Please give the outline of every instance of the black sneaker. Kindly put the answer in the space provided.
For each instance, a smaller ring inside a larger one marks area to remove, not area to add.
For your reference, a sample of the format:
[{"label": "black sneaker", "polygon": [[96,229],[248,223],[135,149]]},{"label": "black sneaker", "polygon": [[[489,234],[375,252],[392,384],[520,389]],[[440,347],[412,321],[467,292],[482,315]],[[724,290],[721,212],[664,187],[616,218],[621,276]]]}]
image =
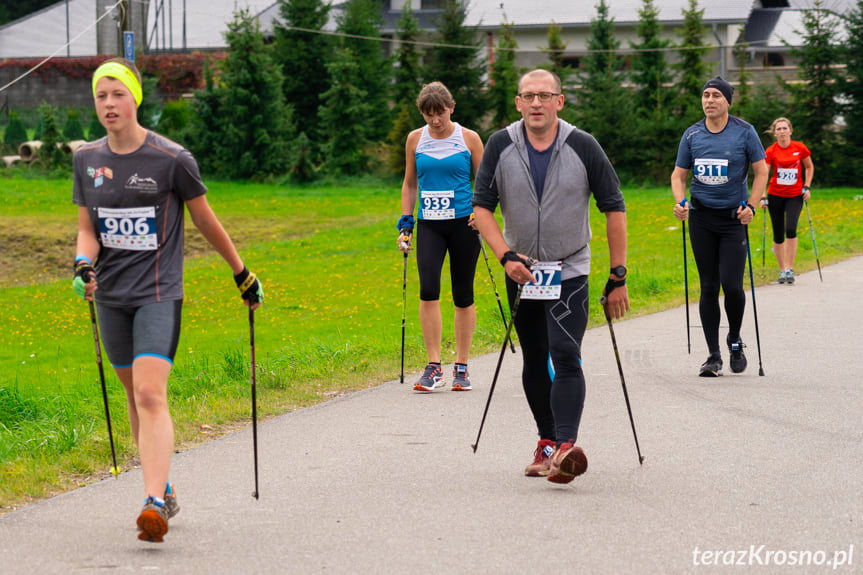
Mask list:
[{"label": "black sneaker", "polygon": [[747,368],[747,360],[743,351],[746,346],[739,337],[735,340],[727,339],[727,343],[730,354],[730,368],[733,373],[741,373]]},{"label": "black sneaker", "polygon": [[722,375],[722,369],[723,363],[720,355],[710,355],[707,359],[701,366],[699,376],[704,377],[718,377]]}]

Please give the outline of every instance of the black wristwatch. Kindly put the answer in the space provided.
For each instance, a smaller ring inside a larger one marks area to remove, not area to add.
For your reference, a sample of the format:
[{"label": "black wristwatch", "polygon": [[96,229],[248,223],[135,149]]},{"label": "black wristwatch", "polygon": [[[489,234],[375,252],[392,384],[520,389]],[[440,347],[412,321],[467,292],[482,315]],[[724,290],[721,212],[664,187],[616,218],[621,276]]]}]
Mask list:
[{"label": "black wristwatch", "polygon": [[610,271],[611,275],[620,278],[624,278],[627,273],[627,268],[621,264],[620,266],[612,267]]}]

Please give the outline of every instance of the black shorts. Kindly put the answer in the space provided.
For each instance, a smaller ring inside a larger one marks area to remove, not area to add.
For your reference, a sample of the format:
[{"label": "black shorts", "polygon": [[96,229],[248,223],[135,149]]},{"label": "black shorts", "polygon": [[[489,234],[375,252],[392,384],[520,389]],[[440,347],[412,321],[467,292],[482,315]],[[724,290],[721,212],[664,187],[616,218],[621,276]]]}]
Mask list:
[{"label": "black shorts", "polygon": [[453,302],[456,307],[465,308],[474,304],[474,293],[473,289],[476,266],[481,247],[478,234],[468,225],[469,217],[450,220],[417,220],[417,263],[420,282],[420,298],[423,302],[440,300],[441,274],[445,256],[449,255]]},{"label": "black shorts", "polygon": [[134,360],[142,356],[153,356],[162,358],[172,363],[178,346],[181,321],[182,300],[171,300],[135,307],[116,307],[97,304],[98,318],[102,342],[111,365],[115,368],[130,368]]}]

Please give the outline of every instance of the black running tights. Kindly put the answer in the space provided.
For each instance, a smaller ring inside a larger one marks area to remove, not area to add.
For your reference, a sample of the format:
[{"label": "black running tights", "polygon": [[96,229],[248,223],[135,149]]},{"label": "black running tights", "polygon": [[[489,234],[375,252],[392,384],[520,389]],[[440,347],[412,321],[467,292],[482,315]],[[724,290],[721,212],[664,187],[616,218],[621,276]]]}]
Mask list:
[{"label": "black running tights", "polygon": [[[585,380],[581,366],[581,345],[587,324],[588,290],[587,276],[582,276],[562,281],[561,299],[557,300],[521,300],[516,313],[515,325],[523,355],[522,383],[529,406],[536,422],[540,438],[562,443],[571,440],[576,440],[585,399]],[[512,306],[518,286],[507,276],[506,283],[510,306]],[[555,372],[553,382],[550,376],[548,362],[550,356]]]},{"label": "black running tights", "polygon": [[745,307],[745,293],[743,281],[747,257],[746,229],[738,219],[730,217],[728,210],[718,211],[699,209],[690,211],[689,226],[691,246],[699,274],[701,290],[699,309],[704,336],[711,355],[720,354],[719,328],[721,315],[719,301],[720,286],[724,295],[724,305],[729,326],[729,339],[739,338]]}]

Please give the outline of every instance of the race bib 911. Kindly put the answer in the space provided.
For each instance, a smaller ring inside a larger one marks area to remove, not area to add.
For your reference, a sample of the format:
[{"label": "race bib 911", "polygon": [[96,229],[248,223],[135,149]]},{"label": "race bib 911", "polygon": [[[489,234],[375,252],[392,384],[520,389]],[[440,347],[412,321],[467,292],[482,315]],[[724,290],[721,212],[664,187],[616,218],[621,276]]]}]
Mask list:
[{"label": "race bib 911", "polygon": [[703,158],[695,160],[693,169],[695,177],[699,182],[708,185],[716,185],[723,184],[728,182],[728,159],[711,159]]},{"label": "race bib 911", "polygon": [[120,208],[98,208],[99,229],[103,246],[112,248],[139,251],[156,250],[158,246],[155,216],[155,207]]}]

